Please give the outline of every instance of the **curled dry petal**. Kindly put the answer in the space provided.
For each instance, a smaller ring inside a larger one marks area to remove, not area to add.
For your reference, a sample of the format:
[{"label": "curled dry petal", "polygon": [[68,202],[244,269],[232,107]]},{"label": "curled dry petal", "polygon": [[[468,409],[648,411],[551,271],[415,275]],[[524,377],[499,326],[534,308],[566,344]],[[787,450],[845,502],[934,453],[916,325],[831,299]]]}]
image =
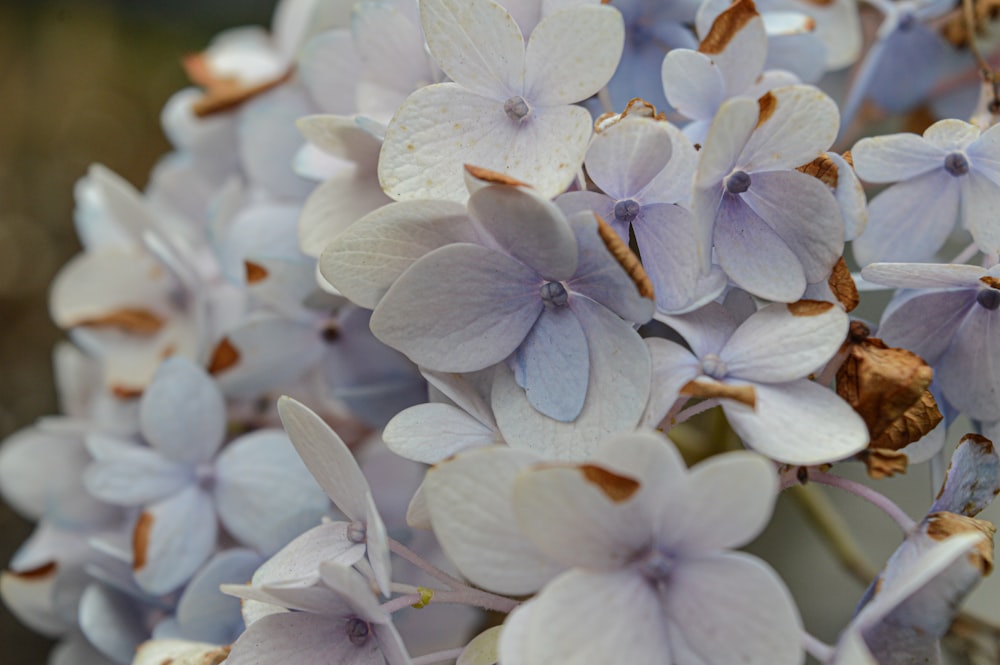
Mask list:
[{"label": "curled dry petal", "polygon": [[640,295],[651,300],[655,300],[653,286],[639,259],[628,246],[602,218],[595,213],[598,225],[598,232],[609,252],[628,274],[639,291]]},{"label": "curled dry petal", "polygon": [[828,282],[831,291],[847,312],[851,312],[856,308],[860,301],[859,293],[856,285],[843,257],[841,257],[834,266]]},{"label": "curled dry petal", "polygon": [[203,96],[194,103],[192,108],[196,116],[205,117],[234,109],[250,99],[282,84],[291,78],[292,69],[273,79],[251,84],[244,83],[235,77],[219,77],[212,73],[204,53],[198,53],[183,57],[183,66],[190,80],[205,89]]},{"label": "curled dry petal", "polygon": [[925,518],[927,536],[938,541],[942,541],[952,536],[964,533],[980,533],[985,537],[980,540],[977,545],[968,555],[970,563],[979,569],[984,576],[991,572],[993,565],[993,538],[997,529],[991,522],[944,511],[930,514]]}]

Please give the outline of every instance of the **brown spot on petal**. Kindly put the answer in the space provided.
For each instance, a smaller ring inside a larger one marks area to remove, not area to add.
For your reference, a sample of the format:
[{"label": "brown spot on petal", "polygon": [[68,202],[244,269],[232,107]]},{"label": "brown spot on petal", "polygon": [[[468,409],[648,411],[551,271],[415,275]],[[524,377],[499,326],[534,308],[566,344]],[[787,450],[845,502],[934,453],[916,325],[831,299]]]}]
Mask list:
[{"label": "brown spot on petal", "polygon": [[115,384],[110,387],[110,391],[116,398],[123,399],[133,399],[141,397],[143,393],[143,388],[137,387],[127,386],[119,384]]},{"label": "brown spot on petal", "polygon": [[980,281],[986,285],[991,288],[1000,290],[1000,278],[989,276],[984,276],[980,278]]},{"label": "brown spot on petal", "polygon": [[849,150],[841,154],[842,159],[853,168],[854,167],[853,156],[852,152]]},{"label": "brown spot on petal", "polygon": [[836,0],[803,0],[807,3],[816,6],[828,6],[834,3]]},{"label": "brown spot on petal", "polygon": [[792,315],[800,317],[808,317],[820,315],[830,310],[834,307],[833,303],[822,301],[804,299],[787,305],[788,310]]},{"label": "brown spot on petal", "polygon": [[146,564],[150,537],[153,526],[154,519],[151,513],[146,512],[142,512],[137,521],[133,533],[132,546],[133,544],[133,569],[137,571],[141,570]]},{"label": "brown spot on petal", "polygon": [[465,163],[464,167],[467,172],[476,179],[493,184],[497,184],[524,187],[532,187],[530,185],[505,174]]},{"label": "brown spot on petal", "polygon": [[157,333],[164,325],[164,319],[152,311],[138,307],[124,307],[102,315],[86,318],[76,321],[74,325],[96,327],[106,327],[117,328],[126,333],[140,335],[151,335]]},{"label": "brown spot on petal", "polygon": [[639,259],[618,235],[600,216],[595,213],[598,226],[598,233],[608,250],[630,277],[638,289],[641,296],[650,299],[655,300],[653,286]]},{"label": "brown spot on petal", "polygon": [[602,133],[627,117],[647,118],[652,120],[665,121],[667,116],[662,112],[657,112],[655,106],[651,103],[637,97],[630,100],[627,104],[624,111],[620,113],[608,112],[599,116],[595,122],[594,129],[595,133]]},{"label": "brown spot on petal", "polygon": [[703,379],[690,381],[681,388],[680,395],[702,399],[717,398],[730,399],[755,409],[756,395],[754,386],[746,384],[736,385]]},{"label": "brown spot on petal", "polygon": [[58,566],[55,560],[37,567],[20,571],[7,571],[13,576],[22,580],[35,581],[39,581],[53,576],[57,573]]},{"label": "brown spot on petal", "polygon": [[757,123],[755,127],[759,127],[767,121],[773,114],[777,107],[777,99],[771,92],[767,92],[758,99],[759,114]]},{"label": "brown spot on petal", "polygon": [[189,79],[204,89],[204,95],[193,103],[192,108],[196,116],[204,117],[236,108],[244,102],[256,96],[274,88],[290,79],[293,73],[291,69],[285,73],[273,79],[254,84],[245,84],[233,77],[218,77],[213,74],[203,53],[198,53],[183,57],[182,63]]},{"label": "brown spot on petal", "polygon": [[926,525],[926,532],[929,537],[938,541],[942,541],[952,536],[970,532],[983,534],[984,538],[977,544],[975,550],[969,554],[969,560],[971,564],[979,569],[982,575],[987,575],[991,572],[993,565],[993,538],[997,528],[991,522],[948,512],[942,511],[927,515],[924,521]]},{"label": "brown spot on petal", "polygon": [[267,278],[270,272],[262,265],[249,261],[244,261],[246,280],[248,284],[254,284]]},{"label": "brown spot on petal", "polygon": [[908,458],[906,454],[897,450],[883,449],[871,449],[862,452],[859,456],[866,466],[869,477],[876,479],[882,479],[893,476],[898,473],[905,474],[908,467]]},{"label": "brown spot on petal", "polygon": [[814,177],[818,179],[832,189],[836,188],[838,181],[838,171],[836,163],[831,159],[827,153],[823,153],[817,157],[810,163],[797,167],[798,171]]},{"label": "brown spot on petal", "polygon": [[232,647],[230,646],[222,646],[209,652],[203,655],[199,665],[218,665],[227,659]]},{"label": "brown spot on petal", "polygon": [[227,337],[224,337],[215,348],[209,361],[207,369],[209,373],[214,375],[222,372],[237,364],[240,358],[240,353]]},{"label": "brown spot on petal", "polygon": [[607,497],[616,503],[624,502],[632,496],[639,488],[640,484],[637,480],[627,477],[618,475],[601,467],[592,465],[581,465],[580,470],[586,480],[601,489]]},{"label": "brown spot on petal", "polygon": [[856,308],[859,303],[859,292],[843,257],[841,257],[834,266],[828,281],[831,291],[848,313]]},{"label": "brown spot on petal", "polygon": [[708,33],[698,46],[698,51],[710,55],[722,52],[739,31],[751,20],[759,15],[752,0],[737,0],[732,5],[716,17]]}]

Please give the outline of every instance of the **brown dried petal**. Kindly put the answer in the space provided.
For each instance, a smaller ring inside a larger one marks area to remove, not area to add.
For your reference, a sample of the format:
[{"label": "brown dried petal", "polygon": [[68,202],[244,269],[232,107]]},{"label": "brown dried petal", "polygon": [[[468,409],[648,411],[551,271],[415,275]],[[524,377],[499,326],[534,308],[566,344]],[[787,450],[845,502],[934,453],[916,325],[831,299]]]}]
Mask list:
[{"label": "brown dried petal", "polygon": [[215,348],[211,357],[207,368],[209,373],[214,375],[222,372],[237,364],[240,358],[240,353],[227,337],[224,337]]},{"label": "brown dried petal", "polygon": [[898,450],[922,438],[939,424],[943,418],[936,401],[930,391],[924,391],[916,402],[894,421],[879,435],[873,438],[869,445],[873,448]]},{"label": "brown dried petal", "polygon": [[137,571],[141,570],[146,564],[150,537],[153,526],[154,518],[152,514],[147,512],[142,512],[139,517],[134,528],[132,541],[133,549],[133,569]]},{"label": "brown dried petal", "polygon": [[847,312],[853,311],[858,305],[860,300],[858,291],[856,285],[843,257],[841,257],[834,266],[828,281],[831,291]]},{"label": "brown dried petal", "polygon": [[989,287],[995,289],[1000,289],[1000,278],[995,277],[986,275],[980,278],[980,281]]},{"label": "brown dried petal", "polygon": [[630,498],[639,488],[640,484],[637,480],[627,477],[618,475],[601,467],[592,465],[583,465],[579,467],[585,479],[599,488],[612,502],[621,503]]},{"label": "brown dried petal", "polygon": [[838,183],[839,175],[836,163],[831,159],[827,153],[823,153],[812,161],[796,168],[800,172],[815,177],[832,189],[835,189]]},{"label": "brown dried petal", "polygon": [[80,326],[117,328],[126,333],[146,336],[155,334],[161,330],[164,324],[163,318],[150,310],[139,307],[124,307],[105,314],[86,318],[76,321],[73,325]]},{"label": "brown dried petal", "polygon": [[748,22],[759,15],[752,0],[738,0],[716,17],[708,33],[698,46],[698,51],[709,55],[721,53],[740,29],[744,27]]},{"label": "brown dried petal", "polygon": [[975,551],[969,554],[970,561],[974,566],[978,567],[983,575],[987,575],[991,572],[993,565],[993,538],[996,532],[996,528],[991,522],[949,512],[942,511],[929,514],[925,519],[927,535],[936,540],[941,541],[958,534],[972,532],[977,532],[982,534],[986,537],[978,543]]},{"label": "brown dried petal", "polygon": [[256,96],[274,88],[290,79],[292,70],[276,78],[259,83],[249,85],[242,83],[236,78],[229,77],[223,78],[217,77],[212,73],[203,52],[183,57],[182,64],[190,80],[204,89],[204,95],[193,103],[192,108],[196,116],[203,117],[230,110]]},{"label": "brown dried petal", "polygon": [[266,279],[268,277],[269,271],[262,265],[249,261],[244,261],[246,280],[248,284],[254,284]]},{"label": "brown dried petal", "polygon": [[904,475],[908,467],[908,458],[905,453],[895,450],[875,448],[871,448],[862,452],[859,456],[866,466],[869,477],[876,479],[882,479],[893,476],[897,473]]},{"label": "brown dried petal", "polygon": [[639,259],[618,235],[600,216],[595,213],[598,225],[598,233],[609,251],[630,277],[638,289],[641,296],[654,301],[654,293],[653,286]]},{"label": "brown dried petal", "polygon": [[11,570],[6,573],[23,580],[37,581],[52,577],[54,577],[58,570],[58,564],[54,560],[36,567],[26,570],[16,571]]},{"label": "brown dried petal", "polygon": [[505,174],[465,163],[464,167],[467,173],[478,180],[493,184],[497,184],[524,187],[532,187],[530,185]]},{"label": "brown dried petal", "polygon": [[637,97],[630,100],[627,104],[624,111],[620,113],[608,112],[601,115],[596,119],[594,127],[595,133],[600,133],[607,130],[625,118],[630,117],[646,118],[661,121],[665,121],[667,116],[662,112],[657,112],[655,106],[649,102]]},{"label": "brown dried petal", "polygon": [[716,398],[731,399],[753,408],[756,404],[756,393],[754,387],[748,384],[738,385],[728,384],[712,380],[701,379],[688,382],[679,391],[681,395],[702,399]]},{"label": "brown dried petal", "polygon": [[821,301],[804,299],[787,305],[789,312],[793,315],[799,317],[808,317],[820,315],[828,311],[834,307],[832,303],[825,301]]}]

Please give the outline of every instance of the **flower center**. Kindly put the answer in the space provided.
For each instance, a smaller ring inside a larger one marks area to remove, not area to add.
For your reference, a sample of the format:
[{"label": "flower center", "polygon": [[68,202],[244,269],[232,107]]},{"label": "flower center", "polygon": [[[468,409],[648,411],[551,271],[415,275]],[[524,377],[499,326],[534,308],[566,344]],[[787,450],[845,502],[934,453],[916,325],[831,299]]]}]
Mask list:
[{"label": "flower center", "polygon": [[547,308],[556,308],[566,306],[568,299],[568,293],[563,285],[559,282],[551,281],[542,285],[540,289],[540,295],[543,302]]},{"label": "flower center", "polygon": [[207,491],[211,491],[215,482],[215,471],[213,463],[209,462],[205,462],[197,465],[195,469],[195,479],[198,486],[202,489]]},{"label": "flower center", "polygon": [[635,220],[640,210],[640,204],[636,201],[632,199],[626,199],[617,202],[614,209],[615,218],[619,221],[625,223],[630,223]]},{"label": "flower center", "polygon": [[358,618],[351,618],[346,625],[346,633],[351,643],[359,647],[364,645],[368,640],[370,633],[370,627],[366,622]]},{"label": "flower center", "polygon": [[950,154],[945,158],[944,165],[945,170],[951,175],[956,177],[967,174],[969,170],[969,164],[967,159],[963,153],[956,152]]},{"label": "flower center", "polygon": [[733,194],[740,194],[745,192],[749,189],[751,182],[750,175],[744,171],[736,170],[725,178],[724,185],[727,192]]},{"label": "flower center", "polygon": [[977,292],[977,303],[988,310],[996,310],[1000,305],[1000,291],[992,288],[985,288]]},{"label": "flower center", "polygon": [[913,12],[908,11],[900,14],[897,25],[899,30],[903,32],[911,30],[917,24],[917,20]]},{"label": "flower center", "polygon": [[654,548],[650,550],[637,561],[638,571],[647,579],[652,582],[663,582],[667,580],[673,567],[674,562],[672,557]]},{"label": "flower center", "polygon": [[529,114],[531,109],[522,96],[513,96],[504,102],[504,110],[508,117],[519,122],[523,121]]},{"label": "flower center", "polygon": [[346,535],[349,541],[356,544],[361,544],[366,542],[366,529],[364,524],[359,521],[355,521],[348,526]]},{"label": "flower center", "polygon": [[701,360],[700,364],[703,374],[714,379],[720,380],[727,375],[728,369],[724,361],[716,354],[709,354],[705,355]]}]

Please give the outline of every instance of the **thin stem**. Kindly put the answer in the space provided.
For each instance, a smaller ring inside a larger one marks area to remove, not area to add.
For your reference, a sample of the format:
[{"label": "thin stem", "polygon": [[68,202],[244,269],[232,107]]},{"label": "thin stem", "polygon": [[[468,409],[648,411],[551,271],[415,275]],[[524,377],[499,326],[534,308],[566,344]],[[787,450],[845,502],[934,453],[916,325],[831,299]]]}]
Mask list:
[{"label": "thin stem", "polygon": [[466,647],[460,647],[431,653],[426,655],[414,658],[411,661],[412,665],[428,665],[449,660],[457,659],[464,651]]},{"label": "thin stem", "polygon": [[389,589],[394,593],[407,594],[419,594],[419,589],[417,586],[406,584],[392,582]]},{"label": "thin stem", "polygon": [[867,586],[877,574],[877,570],[870,564],[850,530],[848,525],[833,503],[818,487],[809,485],[795,485],[790,490],[790,495],[804,512],[810,524],[818,533],[845,569],[861,583]]},{"label": "thin stem", "polygon": [[450,575],[427,561],[401,543],[391,538],[388,539],[390,550],[394,553],[413,564],[435,579],[453,588],[465,588],[468,586],[464,582]]},{"label": "thin stem", "polygon": [[503,613],[509,613],[520,603],[516,600],[469,587],[457,591],[434,590],[429,599],[421,594],[409,594],[391,599],[380,606],[384,611],[390,614],[405,608],[420,604],[435,604],[442,603],[472,605],[486,609]]},{"label": "thin stem", "polygon": [[688,396],[679,395],[667,413],[658,425],[658,429],[665,431],[674,425],[676,416],[690,399]]},{"label": "thin stem", "polygon": [[833,654],[833,648],[807,632],[803,631],[802,636],[803,642],[803,646],[808,653],[821,663],[827,663]]},{"label": "thin stem", "polygon": [[672,420],[673,425],[679,424],[698,414],[718,406],[719,402],[718,398],[710,398],[696,404],[680,411]]},{"label": "thin stem", "polygon": [[960,264],[965,263],[968,261],[978,253],[979,249],[976,243],[972,243],[965,248],[950,262],[953,263]]},{"label": "thin stem", "polygon": [[861,483],[842,477],[816,470],[810,469],[809,474],[809,480],[845,490],[867,501],[880,509],[893,519],[904,532],[908,533],[916,527],[916,522],[897,505],[881,493]]}]

